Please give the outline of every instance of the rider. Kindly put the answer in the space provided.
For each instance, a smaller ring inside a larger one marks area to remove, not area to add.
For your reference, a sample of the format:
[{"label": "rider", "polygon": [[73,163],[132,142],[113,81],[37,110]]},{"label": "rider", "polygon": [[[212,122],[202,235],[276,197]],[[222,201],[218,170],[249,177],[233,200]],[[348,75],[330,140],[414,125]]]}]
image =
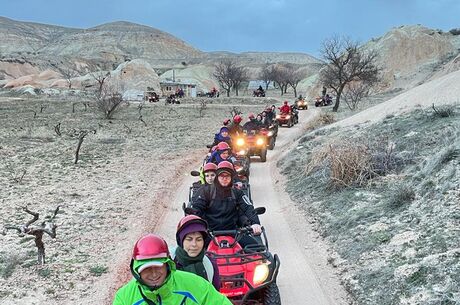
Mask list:
[{"label": "rider", "polygon": [[231,155],[231,147],[225,142],[220,142],[217,146],[216,151],[212,152],[207,163],[215,163],[217,166],[220,162],[224,161],[228,161],[233,164],[233,161]]},{"label": "rider", "polygon": [[282,105],[280,108],[280,112],[283,114],[289,114],[291,110],[291,108],[288,103],[288,101],[284,101],[283,107]]},{"label": "rider", "polygon": [[214,181],[216,176],[217,165],[213,163],[206,163],[203,168],[203,172],[205,179],[205,184],[213,184]]},{"label": "rider", "polygon": [[210,231],[219,230],[234,230],[243,225],[250,224],[256,238],[248,236],[244,236],[240,242],[242,246],[249,244],[258,243],[260,239],[259,235],[262,231],[258,216],[255,212],[253,205],[249,198],[240,190],[233,187],[232,181],[235,175],[235,171],[233,166],[230,162],[224,161],[218,164],[217,177],[213,185],[207,185],[201,188],[197,197],[191,204],[195,214],[208,221]]},{"label": "rider", "polygon": [[[217,291],[212,284],[198,275],[183,271],[176,270],[176,266],[170,256],[167,244],[164,239],[157,235],[153,234],[147,234],[139,239],[135,244],[130,265],[130,269],[134,278],[117,291],[112,305],[121,305],[144,304],[150,305],[167,304],[219,304],[232,305],[232,303],[222,294]],[[190,302],[186,301],[190,298]]]},{"label": "rider", "polygon": [[259,131],[260,127],[259,121],[256,119],[254,114],[252,113],[250,113],[248,117],[249,121],[247,122],[243,125],[243,130],[248,131],[246,132],[253,131],[253,130],[257,132]]},{"label": "rider", "polygon": [[242,120],[241,116],[240,115],[236,115],[233,117],[233,121],[229,126],[229,134],[232,139],[243,134],[243,129],[241,125],[240,124]]},{"label": "rider", "polygon": [[267,107],[265,111],[266,115],[266,119],[269,124],[270,124],[274,121],[276,117],[276,113],[273,111],[271,107]]},{"label": "rider", "polygon": [[205,252],[210,241],[210,237],[208,233],[208,225],[203,219],[195,215],[187,215],[180,220],[177,226],[176,237],[177,247],[172,249],[171,250],[171,255],[175,263],[178,270],[188,271],[198,275],[212,283],[214,287],[218,290],[220,289],[220,284],[219,273],[216,261],[207,256]]},{"label": "rider", "polygon": [[231,148],[232,146],[232,140],[230,136],[229,135],[229,128],[225,126],[223,126],[222,128],[221,126],[219,133],[215,134],[214,141],[212,145],[213,146],[214,146],[221,142],[226,142]]}]

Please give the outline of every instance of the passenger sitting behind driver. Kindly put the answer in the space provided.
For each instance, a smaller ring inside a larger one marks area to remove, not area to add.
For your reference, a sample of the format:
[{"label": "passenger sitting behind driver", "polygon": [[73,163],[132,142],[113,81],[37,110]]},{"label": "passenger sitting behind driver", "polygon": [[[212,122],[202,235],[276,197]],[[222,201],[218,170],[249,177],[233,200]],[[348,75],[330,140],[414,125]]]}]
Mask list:
[{"label": "passenger sitting behind driver", "polygon": [[220,289],[220,283],[218,267],[216,261],[206,255],[206,251],[210,241],[211,241],[208,231],[208,225],[203,219],[195,215],[187,215],[180,220],[177,227],[176,236],[177,247],[171,249],[171,256],[176,264],[177,269],[193,273],[200,276],[212,283],[217,290]]},{"label": "passenger sitting behind driver", "polygon": [[233,165],[233,161],[231,155],[231,147],[225,142],[220,142],[217,146],[217,148],[211,155],[208,161],[208,163],[212,162],[213,163],[218,164],[223,161],[228,161],[232,163]]}]

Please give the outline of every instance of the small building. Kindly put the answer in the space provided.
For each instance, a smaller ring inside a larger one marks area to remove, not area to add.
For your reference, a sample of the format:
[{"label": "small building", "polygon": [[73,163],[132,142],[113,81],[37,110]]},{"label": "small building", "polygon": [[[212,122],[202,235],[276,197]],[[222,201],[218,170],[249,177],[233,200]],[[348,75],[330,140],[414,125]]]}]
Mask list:
[{"label": "small building", "polygon": [[186,97],[196,97],[197,92],[196,91],[196,84],[190,82],[168,81],[161,81],[160,83],[161,91],[163,96],[168,96],[172,94],[174,94],[180,89],[182,89]]}]

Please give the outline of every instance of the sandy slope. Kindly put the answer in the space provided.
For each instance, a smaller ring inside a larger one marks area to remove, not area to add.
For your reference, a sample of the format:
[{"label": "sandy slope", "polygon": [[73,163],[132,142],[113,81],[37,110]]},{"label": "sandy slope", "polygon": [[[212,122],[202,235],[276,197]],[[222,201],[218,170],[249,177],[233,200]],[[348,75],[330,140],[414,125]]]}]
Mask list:
[{"label": "sandy slope", "polygon": [[350,117],[328,126],[328,128],[335,127],[342,127],[367,122],[375,122],[383,119],[389,115],[395,115],[412,111],[414,108],[419,107],[425,108],[430,107],[433,103],[437,106],[459,102],[460,90],[460,71],[455,71],[439,78],[418,86],[395,97],[386,102],[377,105]]},{"label": "sandy slope", "polygon": [[[251,185],[253,198],[256,206],[267,206],[267,213],[261,216],[261,222],[266,227],[271,251],[279,255],[281,262],[281,267],[278,279],[283,304],[290,305],[297,305],[346,304],[346,295],[331,267],[326,263],[327,253],[325,248],[318,239],[319,237],[314,233],[306,222],[302,214],[298,213],[293,202],[292,202],[279,184],[280,176],[277,172],[276,163],[282,152],[287,151],[288,147],[306,130],[299,124],[292,128],[281,128],[275,149],[269,152],[267,162],[261,164],[255,156],[251,165]],[[193,181],[192,177],[185,176],[183,182],[177,190],[176,195],[157,230],[162,235],[167,237],[168,243],[174,244],[176,225],[182,214],[180,205],[188,197],[188,189]],[[317,114],[317,110],[301,111],[301,121],[303,125],[311,121]],[[184,169],[184,176],[189,172]]]}]

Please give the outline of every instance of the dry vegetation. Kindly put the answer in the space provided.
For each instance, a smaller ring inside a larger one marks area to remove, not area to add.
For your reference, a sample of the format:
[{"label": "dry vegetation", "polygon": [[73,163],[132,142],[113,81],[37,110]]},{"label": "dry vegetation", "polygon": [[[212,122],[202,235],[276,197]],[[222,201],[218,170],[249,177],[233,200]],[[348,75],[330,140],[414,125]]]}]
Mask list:
[{"label": "dry vegetation", "polygon": [[[298,147],[279,163],[283,172],[288,178],[287,190],[316,226],[318,231],[331,243],[333,250],[328,260],[341,273],[344,285],[354,298],[357,304],[460,304],[460,293],[458,282],[460,275],[460,236],[458,232],[460,186],[460,105],[447,105],[424,110],[419,109],[401,117],[389,116],[384,120],[367,128],[356,126],[343,129],[320,129],[301,138]],[[299,167],[304,167],[306,171],[298,171]]]},{"label": "dry vegetation", "polygon": [[[0,164],[0,222],[1,226],[24,224],[32,217],[21,210],[24,205],[43,216],[52,214],[56,207],[61,206],[55,220],[57,227],[55,240],[45,235],[43,239],[46,249],[46,265],[37,266],[37,250],[32,236],[19,238],[13,230],[0,237],[0,304],[87,304],[104,301],[117,278],[123,280],[130,276],[126,268],[133,241],[144,232],[153,230],[164,209],[179,207],[180,203],[168,202],[169,196],[188,167],[201,159],[220,124],[230,114],[231,106],[208,104],[204,110],[198,101],[178,106],[166,106],[161,103],[144,105],[141,109],[135,104],[124,105],[111,120],[105,119],[92,101],[68,101],[38,97],[34,98],[0,98],[0,153],[2,157]],[[79,160],[75,164],[75,154],[80,136],[87,131],[95,131],[86,134],[79,153]],[[251,112],[262,107],[239,104],[240,110]]]}]

